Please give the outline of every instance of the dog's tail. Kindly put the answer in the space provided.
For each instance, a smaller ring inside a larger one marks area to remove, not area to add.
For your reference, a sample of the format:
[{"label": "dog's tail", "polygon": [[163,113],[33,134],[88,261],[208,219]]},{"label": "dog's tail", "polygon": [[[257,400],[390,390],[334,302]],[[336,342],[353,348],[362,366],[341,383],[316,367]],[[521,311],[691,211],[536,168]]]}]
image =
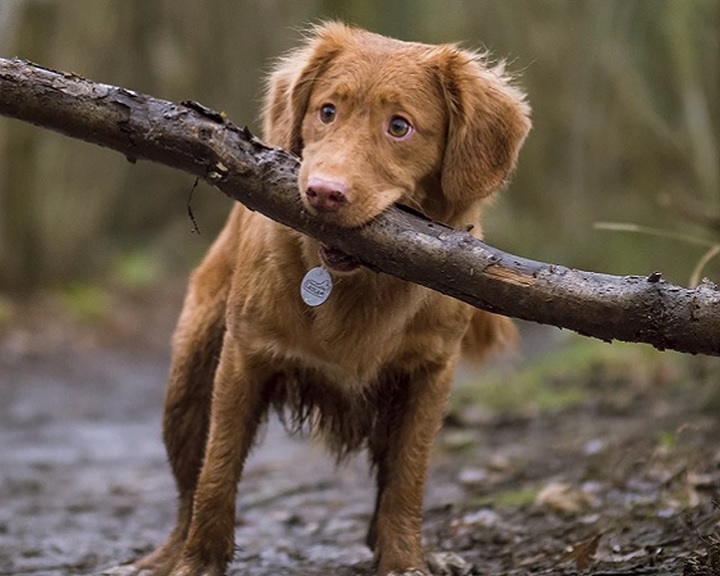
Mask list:
[{"label": "dog's tail", "polygon": [[490,352],[515,348],[519,340],[517,328],[510,318],[481,310],[476,310],[464,336],[462,344],[463,356],[472,361],[479,361],[485,358]]}]

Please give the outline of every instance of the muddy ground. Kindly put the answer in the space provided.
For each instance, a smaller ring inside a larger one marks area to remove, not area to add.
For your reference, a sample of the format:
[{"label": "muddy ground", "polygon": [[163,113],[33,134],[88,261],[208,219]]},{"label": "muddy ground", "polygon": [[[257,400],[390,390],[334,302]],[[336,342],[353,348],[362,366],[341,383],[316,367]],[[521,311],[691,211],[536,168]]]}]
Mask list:
[{"label": "muddy ground", "polygon": [[[455,401],[434,456],[426,506],[425,540],[429,550],[460,555],[453,572],[494,575],[561,574],[623,575],[628,574],[697,575],[720,574],[718,493],[720,489],[720,419],[713,418],[685,360],[635,351],[560,367],[572,357],[577,341],[557,332],[529,326],[519,367],[492,369],[496,401],[483,404],[482,377],[468,368],[460,375]],[[110,313],[97,320],[69,310],[52,297],[23,303],[4,301],[0,325],[0,575],[94,575],[145,552],[163,539],[173,520],[174,491],[160,438],[161,400],[168,361],[167,342],[180,301],[179,290],[113,300]],[[238,550],[229,574],[257,576],[333,574],[343,576],[372,574],[370,554],[362,544],[372,505],[372,483],[362,454],[337,469],[318,444],[307,438],[288,438],[277,421],[271,421],[261,445],[254,452],[241,485],[236,536]],[[503,395],[515,382],[540,381],[540,391],[521,388],[510,401]]]}]

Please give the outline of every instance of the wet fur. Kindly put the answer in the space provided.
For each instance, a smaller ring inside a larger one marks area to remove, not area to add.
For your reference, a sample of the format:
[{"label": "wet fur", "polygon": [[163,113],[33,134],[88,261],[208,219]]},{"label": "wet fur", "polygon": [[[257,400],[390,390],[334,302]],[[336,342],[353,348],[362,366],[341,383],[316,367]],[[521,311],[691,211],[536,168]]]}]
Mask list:
[{"label": "wet fur", "polygon": [[[420,541],[423,492],[431,445],[442,418],[454,371],[461,352],[477,357],[514,339],[514,328],[508,319],[483,312],[424,288],[362,268],[348,274],[334,274],[335,287],[327,303],[311,309],[300,300],[299,284],[306,271],[320,264],[319,243],[238,205],[201,265],[193,273],[173,343],[173,356],[165,402],[164,437],[179,493],[177,525],[164,545],[134,565],[156,576],[221,575],[232,558],[237,483],[258,428],[273,406],[297,427],[309,421],[338,457],[366,447],[377,476],[378,493],[367,541],[375,554],[378,575],[425,568]],[[269,79],[264,113],[266,141],[300,155],[299,197],[309,210],[308,181],[319,174],[348,184],[347,201],[341,209],[317,215],[348,227],[365,223],[396,202],[403,202],[453,226],[475,225],[474,234],[480,235],[479,219],[484,200],[505,183],[530,126],[529,109],[500,67],[489,67],[483,56],[451,45],[434,46],[396,41],[335,22],[314,28],[303,46],[279,61]],[[395,112],[411,119],[416,131],[402,143],[388,137],[383,126]],[[318,121],[318,109],[329,100],[338,104],[338,117],[330,126]]]}]

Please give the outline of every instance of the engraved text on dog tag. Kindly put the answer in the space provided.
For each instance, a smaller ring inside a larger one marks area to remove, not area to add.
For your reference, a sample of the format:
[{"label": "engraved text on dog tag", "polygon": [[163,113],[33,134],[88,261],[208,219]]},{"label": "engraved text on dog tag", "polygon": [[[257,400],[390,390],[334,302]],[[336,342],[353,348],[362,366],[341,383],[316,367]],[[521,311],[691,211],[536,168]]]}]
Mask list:
[{"label": "engraved text on dog tag", "polygon": [[315,307],[324,303],[328,298],[331,292],[333,285],[331,274],[325,268],[318,266],[308,271],[305,275],[301,283],[301,295],[303,300],[307,305]]}]

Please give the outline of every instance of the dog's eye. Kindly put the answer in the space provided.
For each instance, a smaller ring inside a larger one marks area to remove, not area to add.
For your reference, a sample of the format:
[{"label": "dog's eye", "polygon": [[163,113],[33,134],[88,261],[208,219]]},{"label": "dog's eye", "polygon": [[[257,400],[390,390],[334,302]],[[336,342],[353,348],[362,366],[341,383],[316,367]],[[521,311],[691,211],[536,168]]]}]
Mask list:
[{"label": "dog's eye", "polygon": [[394,138],[399,139],[407,137],[413,130],[412,126],[408,120],[401,116],[393,116],[388,123],[387,133]]},{"label": "dog's eye", "polygon": [[333,122],[335,118],[336,114],[336,108],[333,104],[327,103],[321,106],[319,112],[319,117],[321,121],[325,124],[329,124]]}]

